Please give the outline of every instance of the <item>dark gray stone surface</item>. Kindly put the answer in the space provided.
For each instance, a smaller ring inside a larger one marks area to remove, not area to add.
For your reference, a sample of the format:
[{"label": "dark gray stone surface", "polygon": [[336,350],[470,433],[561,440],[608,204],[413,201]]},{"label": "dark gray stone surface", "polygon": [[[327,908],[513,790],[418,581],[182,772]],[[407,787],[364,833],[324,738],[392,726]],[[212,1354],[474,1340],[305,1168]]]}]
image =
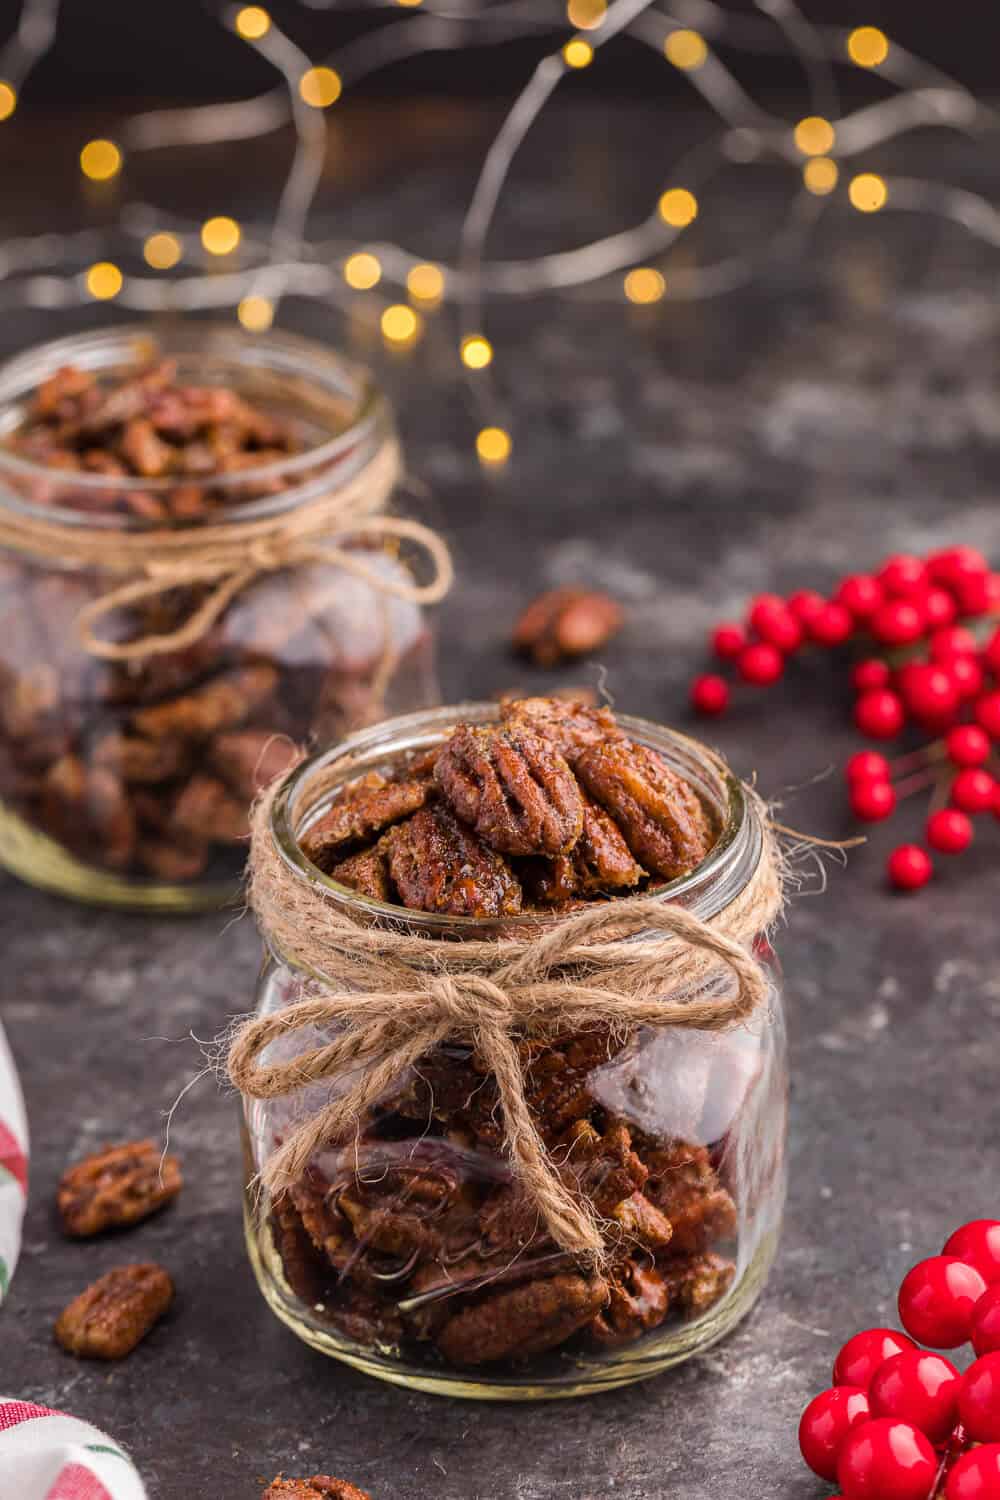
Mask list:
[{"label": "dark gray stone surface", "polygon": [[[252,1500],[275,1472],[344,1474],[385,1500],[664,1500],[806,1500],[825,1491],[800,1465],[794,1431],[804,1402],[825,1383],[838,1344],[858,1327],[891,1320],[899,1276],[965,1218],[996,1213],[1000,1106],[995,1085],[1000,992],[995,828],[927,893],[908,901],[882,891],[881,862],[903,819],[830,874],[826,894],[802,892],[781,935],[792,1027],[791,1195],[780,1262],[758,1310],[725,1344],[679,1371],[630,1390],[571,1404],[490,1407],[409,1394],[364,1379],[307,1350],[265,1310],[243,1254],[236,1107],[208,1079],[185,1099],[172,1124],[189,1181],[177,1206],[126,1240],[67,1245],[53,1221],[52,1192],[65,1161],[103,1141],[162,1131],[165,1112],[200,1064],[198,1046],[250,1003],[259,949],[250,919],[160,920],[87,912],[6,881],[1,885],[2,1015],[22,1071],[33,1133],[32,1192],[23,1259],[0,1322],[0,1388],[90,1417],[132,1446],[155,1500]],[[759,588],[821,587],[890,551],[966,539],[999,554],[996,253],[970,245],[957,229],[903,215],[863,219],[838,201],[810,250],[726,300],[636,313],[593,301],[496,309],[489,318],[517,445],[504,474],[484,477],[470,453],[474,426],[442,323],[414,354],[382,364],[397,399],[414,472],[429,484],[456,548],[460,580],[442,615],[442,685],[448,698],[551,682],[509,661],[503,635],[518,606],[543,585],[580,578],[609,588],[629,604],[628,630],[600,659],[620,707],[686,723],[685,680],[701,660],[704,628]],[[556,113],[527,154],[498,242],[549,246],[627,220],[658,190],[660,168],[644,147],[664,120],[654,109]],[[813,780],[851,749],[843,689],[811,658],[778,691],[744,702],[713,737],[770,794],[785,793],[787,820],[833,838],[847,831],[838,779]],[[120,1368],[75,1363],[51,1345],[51,1322],[70,1296],[109,1265],[132,1256],[158,1258],[175,1273],[180,1297],[172,1317]],[[472,172],[462,141],[402,181],[390,169],[408,122],[392,118],[386,170],[342,193],[344,233],[391,232],[432,255],[445,252]],[[748,243],[782,204],[788,179],[749,172],[704,201],[699,255],[724,242]],[[897,156],[906,172],[976,181],[986,153],[920,141]],[[68,326],[40,314],[17,314],[1,330],[5,348]],[[339,341],[341,324],[291,307],[288,319]],[[554,162],[565,168],[565,195],[548,185]],[[15,213],[38,221],[25,193]],[[560,680],[595,680],[594,666]]]}]

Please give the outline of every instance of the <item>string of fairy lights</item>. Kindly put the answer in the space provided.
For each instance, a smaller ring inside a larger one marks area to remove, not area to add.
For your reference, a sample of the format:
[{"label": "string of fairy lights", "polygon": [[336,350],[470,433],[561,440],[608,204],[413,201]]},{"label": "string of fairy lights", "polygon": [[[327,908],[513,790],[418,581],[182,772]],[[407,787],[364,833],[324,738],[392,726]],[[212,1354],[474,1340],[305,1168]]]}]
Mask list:
[{"label": "string of fairy lights", "polygon": [[[475,450],[485,467],[503,466],[513,449],[496,384],[488,312],[501,299],[566,293],[642,307],[721,295],[755,276],[768,257],[805,239],[830,201],[842,194],[853,210],[870,215],[887,209],[938,214],[1000,248],[1000,211],[985,198],[944,183],[887,177],[856,162],[869,149],[923,125],[979,134],[998,128],[1000,116],[953,79],[909,52],[875,26],[813,26],[792,0],[754,0],[754,11],[734,13],[712,0],[357,0],[357,8],[396,9],[398,18],[318,61],[306,56],[263,5],[224,4],[215,16],[238,44],[253,48],[278,76],[275,87],[248,100],[144,112],[123,121],[116,137],[78,143],[79,173],[100,191],[119,193],[131,159],[151,150],[255,139],[291,125],[296,147],[268,226],[246,225],[225,212],[191,224],[153,205],[123,201],[112,234],[39,235],[0,246],[0,284],[9,283],[21,302],[49,309],[111,300],[141,312],[228,308],[251,333],[266,334],[285,296],[307,297],[357,315],[359,298],[388,348],[403,352],[419,342],[429,317],[444,304],[455,308],[459,325],[455,349],[480,414]],[[541,57],[487,149],[451,263],[429,259],[390,241],[364,244],[309,238],[308,231],[329,148],[328,114],[349,90],[383,67],[421,54],[491,46],[538,37]],[[658,52],[670,77],[687,85],[713,113],[719,131],[671,164],[658,197],[643,222],[587,244],[528,259],[491,260],[487,253],[490,231],[520,148],[560,83],[597,63],[603,46],[618,35]],[[774,161],[788,168],[794,189],[782,221],[764,229],[759,244],[710,264],[668,254],[702,213],[712,178],[727,167]],[[0,125],[15,114],[30,75],[56,41],[60,0],[23,0],[16,29],[0,51]],[[781,50],[801,67],[808,106],[799,119],[777,117],[756,100],[719,51],[750,56]],[[836,84],[838,66],[876,74],[891,92],[877,102],[841,115]],[[335,0],[300,0],[314,10],[331,8]]]}]

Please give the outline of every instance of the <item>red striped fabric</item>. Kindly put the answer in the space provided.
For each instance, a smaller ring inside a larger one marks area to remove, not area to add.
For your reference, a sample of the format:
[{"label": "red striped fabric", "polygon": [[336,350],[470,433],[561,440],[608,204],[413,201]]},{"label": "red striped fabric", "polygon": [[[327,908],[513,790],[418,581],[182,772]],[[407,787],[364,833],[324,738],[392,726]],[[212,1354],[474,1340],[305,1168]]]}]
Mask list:
[{"label": "red striped fabric", "polygon": [[64,1466],[47,1493],[45,1500],[113,1500],[111,1494],[90,1469],[76,1463],[69,1463]]},{"label": "red striped fabric", "polygon": [[0,1402],[0,1431],[7,1430],[34,1418],[59,1415],[51,1409],[20,1401],[10,1402]]},{"label": "red striped fabric", "polygon": [[28,1166],[26,1157],[20,1145],[8,1127],[0,1119],[0,1163],[10,1171],[25,1193],[27,1192],[28,1178]]}]

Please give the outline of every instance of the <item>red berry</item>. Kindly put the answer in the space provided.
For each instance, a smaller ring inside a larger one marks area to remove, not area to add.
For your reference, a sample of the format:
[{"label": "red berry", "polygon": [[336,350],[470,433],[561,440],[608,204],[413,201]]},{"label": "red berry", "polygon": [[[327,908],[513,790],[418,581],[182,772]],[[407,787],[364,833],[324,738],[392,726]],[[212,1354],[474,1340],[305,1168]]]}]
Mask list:
[{"label": "red berry", "polygon": [[787,601],[787,608],[804,628],[808,628],[811,622],[820,610],[824,609],[826,602],[821,594],[813,590],[800,590],[790,596]]},{"label": "red berry", "polygon": [[973,635],[966,627],[955,625],[935,630],[929,641],[930,655],[933,661],[940,663],[948,663],[956,656],[977,654],[978,643]]},{"label": "red berry", "polygon": [[970,1337],[972,1310],[987,1285],[977,1270],[953,1256],[935,1256],[920,1262],[908,1272],[901,1286],[898,1301],[899,1314],[905,1328],[917,1340],[933,1348],[950,1349],[967,1342]]},{"label": "red berry", "polygon": [[963,725],[950,730],[946,740],[947,754],[952,763],[961,767],[977,767],[983,765],[990,755],[990,741],[984,731],[973,725]]},{"label": "red berry", "polygon": [[802,626],[791,613],[784,606],[779,610],[775,609],[763,612],[760,619],[753,622],[755,630],[762,640],[767,642],[786,654],[793,653],[801,646],[804,638]]},{"label": "red berry", "polygon": [[925,589],[928,581],[927,568],[923,561],[917,557],[906,554],[896,554],[887,559],[879,571],[877,577],[887,595],[894,598],[910,596]]},{"label": "red berry", "polygon": [[690,699],[693,708],[699,713],[706,716],[717,716],[725,712],[730,700],[730,692],[728,684],[722,677],[712,674],[705,674],[694,679],[691,686]]},{"label": "red berry", "polygon": [[917,845],[904,845],[898,847],[890,854],[887,866],[887,872],[891,884],[899,890],[913,890],[921,888],[929,882],[933,873],[933,866],[929,855]]},{"label": "red berry", "polygon": [[841,604],[831,602],[823,605],[808,622],[807,627],[810,638],[817,643],[829,647],[834,647],[843,643],[850,638],[854,630],[854,623],[851,615]]},{"label": "red berry", "polygon": [[1000,1444],[988,1444],[972,1450],[962,1455],[949,1473],[945,1489],[945,1500],[1000,1500]]},{"label": "red berry", "polygon": [[871,1328],[857,1333],[843,1346],[837,1357],[833,1371],[833,1384],[854,1386],[867,1390],[875,1373],[886,1360],[903,1352],[915,1350],[916,1346],[907,1336],[893,1329],[881,1328]]},{"label": "red berry", "polygon": [[873,779],[855,781],[851,788],[850,799],[851,808],[856,817],[864,821],[873,822],[881,821],[890,816],[895,809],[897,801],[896,792],[887,780]]},{"label": "red berry", "polygon": [[746,636],[742,626],[735,622],[723,622],[712,632],[711,643],[714,654],[721,660],[728,660],[736,658],[742,650],[746,643]]},{"label": "red berry", "polygon": [[891,671],[888,664],[880,658],[870,658],[859,663],[853,668],[851,676],[852,684],[857,694],[887,688],[891,680]]},{"label": "red berry", "polygon": [[843,1386],[837,1386],[822,1392],[807,1406],[799,1425],[799,1446],[806,1464],[821,1478],[832,1481],[836,1478],[838,1455],[846,1437],[853,1427],[869,1419],[869,1400],[864,1390]]},{"label": "red berry", "polygon": [[967,768],[959,772],[951,786],[950,799],[954,806],[967,813],[976,814],[992,810],[997,788],[996,780],[986,770],[975,768]]},{"label": "red berry", "polygon": [[929,816],[926,827],[926,839],[931,848],[941,853],[956,854],[963,852],[972,843],[974,832],[972,822],[965,813],[952,809],[943,809]]},{"label": "red berry", "polygon": [[975,715],[978,723],[982,729],[994,739],[1000,739],[1000,691],[995,691],[980,698],[975,706]]},{"label": "red berry", "polygon": [[960,698],[964,700],[977,698],[982,691],[984,683],[984,670],[978,659],[972,656],[959,656],[950,661],[946,667]]},{"label": "red berry", "polygon": [[1000,628],[998,628],[984,648],[983,653],[983,660],[993,673],[1000,674]]},{"label": "red berry", "polygon": [[876,1372],[870,1388],[871,1417],[894,1418],[911,1423],[934,1444],[945,1442],[954,1427],[962,1378],[955,1366],[942,1356],[919,1350],[910,1350],[890,1358]]},{"label": "red berry", "polygon": [[990,566],[981,552],[969,546],[960,545],[936,551],[927,558],[927,572],[932,580],[947,587],[956,578],[966,574],[978,572],[987,573]]},{"label": "red berry", "polygon": [[858,729],[870,739],[891,739],[899,734],[905,724],[905,712],[901,699],[893,692],[886,689],[867,693],[861,696],[855,705],[854,718]]},{"label": "red berry", "polygon": [[975,1267],[988,1285],[1000,1283],[1000,1220],[978,1219],[965,1224],[952,1234],[944,1247],[943,1254],[956,1257]]},{"label": "red berry", "polygon": [[960,572],[950,585],[958,606],[959,611],[962,615],[976,617],[985,614],[991,609],[993,601],[992,581],[989,573],[971,572]]},{"label": "red berry", "polygon": [[977,1355],[982,1356],[988,1353],[1000,1352],[1000,1285],[994,1282],[977,1302],[973,1313],[971,1335],[971,1342]]},{"label": "red berry", "polygon": [[891,773],[890,764],[886,758],[877,752],[866,750],[857,752],[848,760],[845,770],[846,779],[850,783],[867,780],[889,780]]},{"label": "red berry", "polygon": [[884,593],[881,585],[872,575],[862,574],[854,574],[847,577],[842,581],[835,596],[836,602],[846,608],[855,619],[861,621],[869,619],[884,602]]},{"label": "red berry", "polygon": [[755,685],[771,685],[781,677],[784,670],[784,660],[777,648],[766,642],[747,645],[741,652],[737,662],[738,671],[744,680]]},{"label": "red berry", "polygon": [[871,619],[870,628],[876,639],[885,644],[895,646],[909,644],[920,638],[924,631],[924,619],[914,603],[906,599],[894,599],[882,606]]},{"label": "red berry", "polygon": [[959,1416],[968,1436],[978,1443],[1000,1443],[1000,1353],[993,1352],[981,1357],[965,1372],[959,1398]]},{"label": "red berry", "polygon": [[784,613],[787,608],[785,601],[782,597],[774,593],[764,593],[752,597],[747,617],[748,624],[755,630],[759,628],[759,623],[774,613]]},{"label": "red berry", "polygon": [[951,625],[957,618],[958,610],[954,598],[944,589],[932,586],[923,597],[922,601],[926,625],[930,629]]},{"label": "red berry", "polygon": [[907,667],[905,674],[900,674],[900,691],[908,708],[919,721],[938,721],[954,714],[959,706],[959,694],[950,672],[943,667],[925,663],[913,663]]},{"label": "red berry", "polygon": [[889,1418],[880,1418],[863,1423],[849,1433],[841,1448],[837,1475],[844,1500],[927,1500],[937,1471],[937,1459],[929,1440],[912,1425]]}]

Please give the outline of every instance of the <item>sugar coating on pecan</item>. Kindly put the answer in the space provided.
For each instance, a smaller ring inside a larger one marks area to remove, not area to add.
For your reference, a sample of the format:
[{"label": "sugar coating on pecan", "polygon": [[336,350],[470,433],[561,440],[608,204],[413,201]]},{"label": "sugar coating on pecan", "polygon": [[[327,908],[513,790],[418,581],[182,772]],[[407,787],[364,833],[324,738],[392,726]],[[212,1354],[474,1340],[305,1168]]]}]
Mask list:
[{"label": "sugar coating on pecan", "polygon": [[157,1265],[147,1263],[121,1266],[107,1272],[70,1303],[57,1320],[54,1330],[56,1339],[64,1349],[78,1357],[111,1360],[123,1359],[136,1347],[168,1309],[174,1297],[173,1283],[167,1272]]},{"label": "sugar coating on pecan", "polygon": [[584,796],[583,830],[577,843],[570,852],[550,859],[527,862],[521,872],[526,891],[537,901],[543,903],[563,903],[635,887],[647,873],[634,858],[618,826],[607,812],[589,797]]},{"label": "sugar coating on pecan", "polygon": [[552,696],[506,699],[501,705],[501,717],[504,722],[522,726],[534,732],[554,746],[571,766],[583,751],[602,741],[624,739],[625,735],[616,723],[612,711],[604,706],[599,707],[577,699],[565,700]]},{"label": "sugar coating on pecan", "polygon": [[434,806],[422,809],[387,835],[389,874],[405,906],[427,912],[484,918],[517,915],[522,908],[522,891],[516,877],[503,856],[487,846],[445,808]]},{"label": "sugar coating on pecan", "polygon": [[425,806],[432,791],[432,785],[428,779],[389,780],[375,771],[346,788],[330,808],[308,831],[300,842],[308,858],[327,873],[338,860],[374,838],[392,825],[410,816]]},{"label": "sugar coating on pecan", "polygon": [[600,743],[586,750],[576,762],[576,772],[587,792],[613,816],[635,858],[650,872],[669,880],[690,871],[704,859],[715,840],[707,811],[689,784],[671,770],[657,753],[645,745],[627,740]]},{"label": "sugar coating on pecan", "polygon": [[280,1473],[262,1494],[261,1500],[372,1500],[371,1496],[347,1481],[328,1475],[315,1475],[307,1479],[285,1479]]},{"label": "sugar coating on pecan", "polygon": [[580,789],[564,757],[541,737],[513,722],[506,726],[460,726],[447,741],[436,761],[435,778],[453,811],[493,848],[507,855],[559,855],[573,848],[583,829],[583,802]]},{"label": "sugar coating on pecan", "polygon": [[388,856],[389,848],[387,843],[380,840],[377,844],[330,866],[328,873],[331,878],[367,897],[383,902],[393,901],[395,893],[389,872]]},{"label": "sugar coating on pecan", "polygon": [[608,1300],[608,1284],[602,1278],[563,1273],[496,1293],[452,1316],[437,1336],[437,1345],[446,1358],[458,1365],[473,1366],[494,1362],[513,1356],[526,1357],[558,1346],[587,1324]]},{"label": "sugar coating on pecan", "polygon": [[256,707],[274,692],[278,679],[277,668],[266,664],[257,664],[236,668],[220,675],[183,696],[141,710],[134,715],[134,723],[140,732],[151,737],[178,735],[186,738],[211,736],[218,731],[241,724]]},{"label": "sugar coating on pecan", "polygon": [[633,1342],[646,1332],[660,1325],[670,1311],[671,1291],[669,1283],[654,1266],[630,1258],[616,1272],[610,1282],[608,1304],[595,1317],[587,1329],[594,1344],[602,1348],[611,1348]]},{"label": "sugar coating on pecan", "polygon": [[183,1180],[177,1156],[162,1153],[153,1141],[148,1139],[112,1146],[92,1154],[71,1166],[64,1172],[58,1188],[57,1203],[66,1233],[75,1238],[91,1237],[110,1229],[122,1228],[141,1221],[174,1199],[181,1190]]},{"label": "sugar coating on pecan", "polygon": [[653,1145],[643,1154],[649,1173],[644,1195],[670,1220],[673,1231],[672,1247],[675,1252],[700,1253],[710,1242],[728,1239],[735,1234],[737,1217],[733,1199],[720,1183],[706,1148],[682,1141],[676,1141],[666,1145]]},{"label": "sugar coating on pecan", "polygon": [[735,1266],[732,1261],[714,1253],[708,1252],[679,1259],[676,1263],[665,1262],[663,1273],[669,1287],[671,1299],[676,1301],[683,1312],[692,1318],[702,1315],[713,1307],[729,1289],[735,1276]]}]

